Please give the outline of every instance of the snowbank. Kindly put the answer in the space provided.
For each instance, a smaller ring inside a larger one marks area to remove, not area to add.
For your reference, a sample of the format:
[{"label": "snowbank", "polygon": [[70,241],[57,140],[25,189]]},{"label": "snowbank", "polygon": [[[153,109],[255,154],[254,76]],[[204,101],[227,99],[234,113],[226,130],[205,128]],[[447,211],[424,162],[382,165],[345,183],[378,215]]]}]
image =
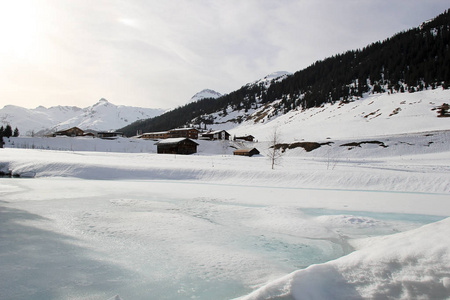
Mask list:
[{"label": "snowbank", "polygon": [[357,245],[361,249],[339,259],[322,264],[311,266],[303,270],[297,271],[264,286],[247,296],[238,298],[242,300],[261,299],[403,299],[448,299],[450,295],[450,234],[450,217],[442,221],[427,225],[411,231],[359,241]]}]

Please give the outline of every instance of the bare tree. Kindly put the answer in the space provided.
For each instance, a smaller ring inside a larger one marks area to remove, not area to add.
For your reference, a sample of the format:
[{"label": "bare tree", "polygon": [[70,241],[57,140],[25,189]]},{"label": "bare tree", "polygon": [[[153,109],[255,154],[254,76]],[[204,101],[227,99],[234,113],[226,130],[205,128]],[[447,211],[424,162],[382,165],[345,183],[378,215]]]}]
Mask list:
[{"label": "bare tree", "polygon": [[276,164],[277,166],[280,162],[282,155],[281,147],[278,146],[281,142],[280,138],[281,136],[278,131],[278,127],[275,127],[270,137],[269,141],[268,156],[271,162],[271,168],[274,169]]}]

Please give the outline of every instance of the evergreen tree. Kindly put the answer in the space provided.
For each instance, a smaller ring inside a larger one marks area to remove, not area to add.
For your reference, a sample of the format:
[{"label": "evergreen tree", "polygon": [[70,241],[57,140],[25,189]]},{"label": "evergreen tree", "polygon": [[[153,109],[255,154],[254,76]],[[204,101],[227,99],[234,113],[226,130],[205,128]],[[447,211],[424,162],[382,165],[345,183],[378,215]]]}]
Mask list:
[{"label": "evergreen tree", "polygon": [[13,137],[18,137],[19,135],[19,131],[17,127],[14,129]]},{"label": "evergreen tree", "polygon": [[3,131],[3,136],[7,137],[8,138],[12,136],[13,134],[12,129],[10,125],[7,125]]}]

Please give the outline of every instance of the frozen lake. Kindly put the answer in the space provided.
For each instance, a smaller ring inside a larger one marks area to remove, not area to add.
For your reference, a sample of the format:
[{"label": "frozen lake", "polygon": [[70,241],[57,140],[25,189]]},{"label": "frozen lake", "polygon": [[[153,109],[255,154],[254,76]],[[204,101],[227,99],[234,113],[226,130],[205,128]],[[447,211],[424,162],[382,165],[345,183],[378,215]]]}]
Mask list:
[{"label": "frozen lake", "polygon": [[338,258],[352,251],[348,239],[390,234],[412,229],[443,219],[447,212],[443,212],[443,216],[435,216],[436,209],[428,210],[430,206],[435,207],[448,200],[448,195],[443,194],[379,192],[247,186],[203,182],[132,180],[94,180],[70,178],[50,178],[18,179],[0,178],[0,289],[4,299],[107,299],[117,295],[124,299],[229,299],[245,295],[267,282],[299,269]]}]

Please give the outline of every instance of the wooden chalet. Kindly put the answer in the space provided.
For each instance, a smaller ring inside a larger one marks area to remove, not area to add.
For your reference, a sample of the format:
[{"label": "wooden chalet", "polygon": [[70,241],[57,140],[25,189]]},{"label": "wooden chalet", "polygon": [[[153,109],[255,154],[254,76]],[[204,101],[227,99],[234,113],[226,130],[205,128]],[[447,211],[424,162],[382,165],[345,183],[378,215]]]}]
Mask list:
[{"label": "wooden chalet", "polygon": [[243,136],[235,137],[234,140],[243,140],[253,142],[254,140],[254,136],[250,135],[247,135]]},{"label": "wooden chalet", "polygon": [[84,135],[84,131],[77,127],[73,127],[65,130],[59,131],[58,131],[53,134],[53,136],[67,136],[69,137],[82,136]]},{"label": "wooden chalet", "polygon": [[197,129],[193,128],[179,128],[175,129],[169,130],[168,134],[168,138],[181,138],[181,137],[193,139],[198,139],[199,132]]},{"label": "wooden chalet", "polygon": [[204,133],[200,136],[204,139],[215,140],[228,140],[230,139],[230,135],[227,131],[223,130],[219,130],[217,131],[213,131],[205,133]]},{"label": "wooden chalet", "polygon": [[188,138],[167,138],[169,139],[164,139],[156,143],[157,147],[157,154],[190,154],[197,153],[197,149],[198,143],[195,142]]},{"label": "wooden chalet", "polygon": [[255,148],[251,148],[247,149],[238,149],[233,152],[234,155],[247,156],[251,157],[251,156],[260,154],[260,152]]}]

